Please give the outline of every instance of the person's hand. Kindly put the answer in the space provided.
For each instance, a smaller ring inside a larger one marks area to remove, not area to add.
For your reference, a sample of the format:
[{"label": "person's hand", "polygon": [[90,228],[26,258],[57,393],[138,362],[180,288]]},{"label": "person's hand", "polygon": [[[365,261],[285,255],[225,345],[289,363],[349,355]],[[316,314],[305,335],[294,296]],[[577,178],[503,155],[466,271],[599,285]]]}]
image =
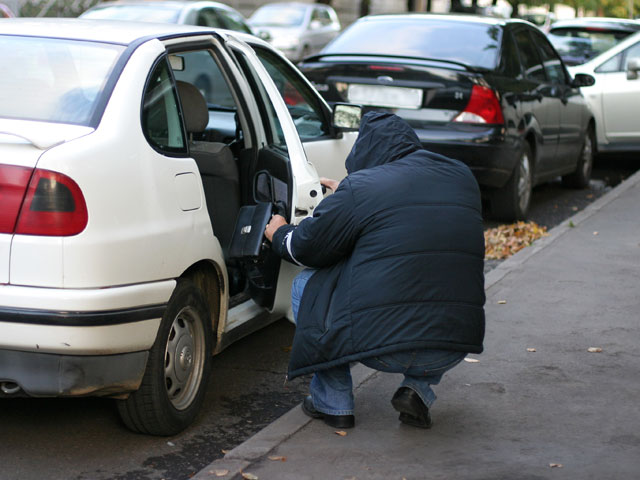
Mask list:
[{"label": "person's hand", "polygon": [[331,179],[324,177],[320,177],[320,183],[334,192],[336,191],[338,187],[340,182],[336,180]]},{"label": "person's hand", "polygon": [[285,218],[280,215],[276,214],[271,217],[271,219],[267,225],[264,234],[267,239],[271,242],[274,234],[280,227],[288,223]]}]

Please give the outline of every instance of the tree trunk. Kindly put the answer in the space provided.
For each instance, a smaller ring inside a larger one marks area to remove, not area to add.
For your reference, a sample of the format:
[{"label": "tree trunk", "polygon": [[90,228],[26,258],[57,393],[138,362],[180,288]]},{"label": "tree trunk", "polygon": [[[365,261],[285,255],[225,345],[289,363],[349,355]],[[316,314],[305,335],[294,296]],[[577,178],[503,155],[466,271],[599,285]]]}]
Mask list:
[{"label": "tree trunk", "polygon": [[369,14],[370,12],[370,0],[361,0],[360,5],[360,17],[365,16]]}]

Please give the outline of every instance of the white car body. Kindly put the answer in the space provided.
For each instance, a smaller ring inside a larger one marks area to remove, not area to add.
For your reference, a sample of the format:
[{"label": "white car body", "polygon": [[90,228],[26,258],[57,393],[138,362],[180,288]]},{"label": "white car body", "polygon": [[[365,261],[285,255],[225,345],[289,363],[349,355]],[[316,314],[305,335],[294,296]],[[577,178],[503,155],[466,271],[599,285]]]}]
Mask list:
[{"label": "white car body", "polygon": [[598,150],[602,152],[613,151],[640,151],[640,117],[637,112],[640,111],[640,80],[637,75],[628,75],[628,68],[629,60],[634,58],[640,61],[640,32],[628,37],[615,46],[584,64],[568,67],[570,74],[585,73],[593,76],[597,80],[593,86],[581,88],[595,117],[597,142]]},{"label": "white car body", "polygon": [[[0,41],[33,36],[38,41],[87,41],[124,49],[102,93],[104,104],[87,124],[10,118],[0,114],[0,209],[7,210],[1,187],[13,188],[14,181],[7,177],[17,171],[52,172],[76,183],[86,204],[87,219],[81,232],[69,235],[21,234],[16,229],[0,233],[0,395],[58,396],[103,395],[124,399],[135,394],[152,366],[153,348],[162,350],[161,332],[179,285],[186,283],[199,292],[211,317],[205,326],[212,331],[207,357],[222,350],[227,344],[290,313],[290,284],[299,267],[280,261],[267,297],[254,302],[250,287],[230,298],[233,283],[228,271],[229,259],[213,230],[203,173],[185,137],[182,152],[168,152],[153,142],[147,104],[159,98],[154,89],[155,72],[171,69],[175,57],[191,58],[189,48],[202,48],[219,65],[233,90],[238,107],[234,156],[239,151],[250,162],[269,170],[277,159],[277,168],[289,170],[287,214],[294,224],[311,214],[322,197],[319,176],[345,177],[344,162],[357,132],[341,132],[331,125],[329,108],[298,71],[266,43],[250,35],[185,26],[71,19],[14,20],[0,24]],[[324,130],[307,126],[303,145],[297,129],[306,119],[292,120],[290,109],[260,58],[267,58],[297,81],[314,114]],[[165,428],[124,420],[130,428],[146,433],[173,434],[187,426],[197,410],[200,385],[184,384],[194,392],[179,402],[161,400],[179,417],[177,423]],[[173,347],[187,375],[190,371],[194,344],[173,346],[167,341],[167,353]],[[189,112],[173,78],[183,72],[175,69],[165,85],[172,85],[174,98],[181,98],[180,114],[188,121]],[[0,102],[10,106],[12,99],[5,93],[0,79]],[[220,113],[210,106],[208,130]],[[275,124],[279,125],[281,147],[274,148]],[[243,264],[238,269],[247,286],[251,282]],[[241,180],[242,188],[251,189],[249,177]],[[170,373],[169,380],[182,381],[181,374]],[[37,202],[28,190],[24,202]],[[22,209],[15,228],[28,213]],[[157,88],[164,95],[171,95],[171,90]],[[272,164],[261,160],[269,153]]]}]

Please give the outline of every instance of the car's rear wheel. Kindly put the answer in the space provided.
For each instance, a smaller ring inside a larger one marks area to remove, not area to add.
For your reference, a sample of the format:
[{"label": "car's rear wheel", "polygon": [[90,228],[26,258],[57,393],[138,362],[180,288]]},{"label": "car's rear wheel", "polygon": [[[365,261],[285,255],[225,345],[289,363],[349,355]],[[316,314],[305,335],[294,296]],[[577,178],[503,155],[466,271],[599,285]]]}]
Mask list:
[{"label": "car's rear wheel", "polygon": [[563,185],[572,188],[578,188],[580,189],[589,187],[595,154],[595,135],[592,127],[590,127],[586,133],[583,145],[577,163],[576,170],[572,173],[562,177]]},{"label": "car's rear wheel", "polygon": [[207,381],[211,369],[212,337],[209,310],[201,290],[188,280],[179,280],[165,311],[155,343],[150,351],[146,369],[140,388],[124,400],[118,400],[118,410],[122,419],[127,427],[136,432],[155,435],[174,435],[188,427],[194,420],[204,399]]},{"label": "car's rear wheel", "polygon": [[509,221],[522,220],[526,218],[530,205],[533,185],[532,162],[532,154],[529,145],[525,143],[517,164],[510,178],[505,186],[495,192],[491,200],[491,207],[492,215],[499,219]]}]

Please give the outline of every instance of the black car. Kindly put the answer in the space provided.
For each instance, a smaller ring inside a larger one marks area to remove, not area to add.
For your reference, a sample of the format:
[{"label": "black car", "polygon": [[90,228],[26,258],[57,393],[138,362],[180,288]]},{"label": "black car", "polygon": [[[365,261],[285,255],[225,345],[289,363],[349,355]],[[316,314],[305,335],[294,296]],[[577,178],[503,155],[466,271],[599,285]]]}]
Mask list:
[{"label": "black car", "polygon": [[548,34],[549,39],[556,49],[565,63],[570,66],[582,64],[609,49],[630,35],[640,30],[640,22],[635,20],[603,17],[580,17],[582,18],[569,19],[556,22],[551,27]]},{"label": "black car", "polygon": [[486,18],[460,15],[406,14],[364,17],[353,24],[316,56],[309,57],[300,64],[302,70],[329,102],[349,102],[363,105],[365,109],[392,111],[411,124],[426,149],[466,162],[473,171],[496,217],[509,220],[526,218],[533,185],[561,175],[567,185],[584,188],[590,180],[594,145],[594,120],[578,87],[593,83],[593,76],[578,75],[572,80],[559,56],[543,33],[530,23],[520,20]]}]

